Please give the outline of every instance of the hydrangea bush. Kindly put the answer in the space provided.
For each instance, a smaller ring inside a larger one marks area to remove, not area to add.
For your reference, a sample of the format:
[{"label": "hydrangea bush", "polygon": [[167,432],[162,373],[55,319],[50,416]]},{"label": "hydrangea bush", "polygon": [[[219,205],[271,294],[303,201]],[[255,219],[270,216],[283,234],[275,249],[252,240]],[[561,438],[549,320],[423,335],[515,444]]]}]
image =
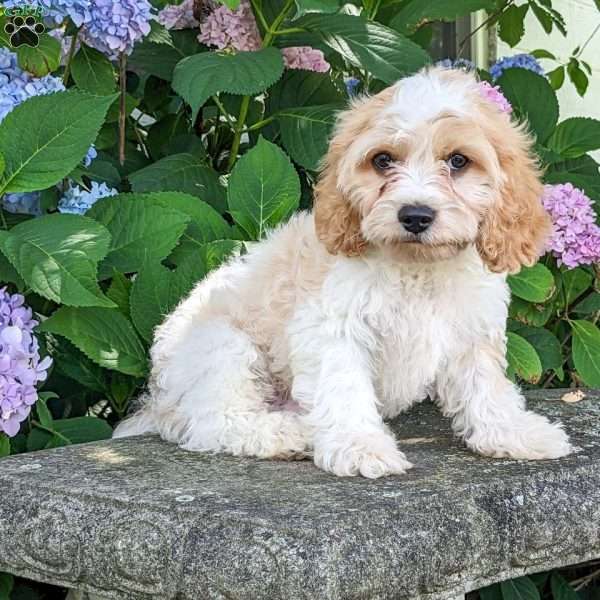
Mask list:
[{"label": "hydrangea bush", "polygon": [[[37,48],[14,47],[0,34],[0,455],[107,437],[144,386],[153,329],[200,278],[298,209],[310,207],[312,190],[337,112],[356,94],[374,92],[436,60],[429,54],[435,24],[427,12],[433,2],[356,0],[347,6],[337,0],[182,0],[27,0],[44,12],[46,29]],[[514,119],[528,121],[544,173],[545,190],[541,201],[551,216],[554,229],[547,251],[536,265],[508,278],[513,293],[507,335],[509,374],[524,387],[600,387],[600,292],[598,283],[600,174],[592,153],[600,148],[600,121],[584,117],[561,119],[556,93],[562,68],[582,94],[583,41],[566,64],[549,64],[557,59],[546,50],[501,59],[483,70],[464,58],[443,60],[442,66],[477,71],[483,95]],[[563,30],[564,20],[544,2],[458,0],[436,4],[434,19],[451,20],[481,7],[489,10],[488,26],[498,26],[501,38],[514,46],[522,35],[522,19],[533,3],[543,28]],[[549,597],[550,579],[527,580],[529,598]],[[20,8],[25,2],[8,0],[3,8]],[[0,13],[0,32],[11,17]],[[495,590],[485,597],[501,598],[502,590]]]}]

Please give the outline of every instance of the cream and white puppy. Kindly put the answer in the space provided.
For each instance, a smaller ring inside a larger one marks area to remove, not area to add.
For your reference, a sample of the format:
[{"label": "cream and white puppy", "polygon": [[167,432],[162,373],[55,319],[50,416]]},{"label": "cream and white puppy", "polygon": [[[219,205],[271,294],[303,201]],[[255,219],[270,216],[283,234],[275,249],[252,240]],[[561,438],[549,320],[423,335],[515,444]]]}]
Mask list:
[{"label": "cream and white puppy", "polygon": [[383,422],[430,395],[471,450],[487,456],[526,459],[556,458],[572,451],[562,427],[526,409],[522,395],[505,374],[506,319],[509,294],[505,275],[537,261],[550,226],[540,203],[541,187],[527,132],[482,96],[475,77],[461,71],[432,68],[405,79],[376,95],[355,100],[350,109],[340,115],[316,192],[314,213],[301,213],[200,283],[156,331],[149,388],[142,410],[117,428],[117,437],[153,431],[189,450],[214,451],[267,458],[312,455],[317,466],[337,475],[376,477],[403,473],[412,466]]}]

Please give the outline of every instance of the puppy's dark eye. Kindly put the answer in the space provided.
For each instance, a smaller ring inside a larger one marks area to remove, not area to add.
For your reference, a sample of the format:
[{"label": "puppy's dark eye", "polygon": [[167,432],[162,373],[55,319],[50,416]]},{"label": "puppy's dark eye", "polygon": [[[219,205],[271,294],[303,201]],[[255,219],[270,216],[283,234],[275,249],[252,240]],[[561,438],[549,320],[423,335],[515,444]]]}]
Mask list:
[{"label": "puppy's dark eye", "polygon": [[394,162],[392,156],[388,153],[383,152],[377,154],[373,157],[372,162],[373,166],[378,170],[383,171],[390,168]]},{"label": "puppy's dark eye", "polygon": [[458,170],[462,169],[469,163],[469,159],[464,155],[459,153],[455,153],[450,156],[447,161],[449,165],[452,170]]}]

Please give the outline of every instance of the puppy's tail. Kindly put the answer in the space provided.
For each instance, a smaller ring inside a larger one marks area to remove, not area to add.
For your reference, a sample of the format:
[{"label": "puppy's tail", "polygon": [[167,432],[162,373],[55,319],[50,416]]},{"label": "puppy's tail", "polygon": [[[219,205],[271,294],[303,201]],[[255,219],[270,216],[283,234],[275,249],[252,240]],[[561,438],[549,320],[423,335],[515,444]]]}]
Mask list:
[{"label": "puppy's tail", "polygon": [[150,411],[147,407],[143,407],[136,413],[119,423],[113,433],[113,438],[118,438],[127,437],[151,433],[158,433],[159,431]]}]

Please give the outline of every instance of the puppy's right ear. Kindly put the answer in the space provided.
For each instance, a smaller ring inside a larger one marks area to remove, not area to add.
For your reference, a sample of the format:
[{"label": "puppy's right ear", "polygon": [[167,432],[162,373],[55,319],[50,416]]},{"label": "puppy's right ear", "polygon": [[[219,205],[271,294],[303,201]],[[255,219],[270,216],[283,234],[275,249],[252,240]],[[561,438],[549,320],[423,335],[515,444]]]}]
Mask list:
[{"label": "puppy's right ear", "polygon": [[336,155],[339,151],[336,138],[331,143],[325,162],[325,167],[315,188],[314,205],[313,211],[317,236],[331,254],[343,253],[347,256],[357,256],[366,248],[367,244],[360,231],[360,216],[358,212],[344,197],[337,183],[337,171],[339,159]]}]

